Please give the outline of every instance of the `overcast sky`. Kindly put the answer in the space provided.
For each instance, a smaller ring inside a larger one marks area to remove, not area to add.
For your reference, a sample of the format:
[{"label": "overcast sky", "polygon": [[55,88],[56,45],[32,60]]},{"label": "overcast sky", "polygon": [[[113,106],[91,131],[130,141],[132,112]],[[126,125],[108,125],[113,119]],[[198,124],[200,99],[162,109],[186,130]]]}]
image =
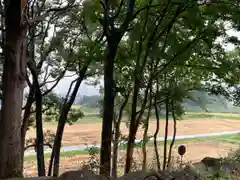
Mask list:
[{"label": "overcast sky", "polygon": [[[67,92],[69,88],[71,83],[75,78],[71,77],[67,77],[69,78],[63,78],[59,83],[55,89],[55,92],[58,94],[65,95]],[[90,86],[85,83],[87,81],[85,81],[81,84],[78,94],[81,95],[89,95],[87,96],[95,95],[99,94],[99,86],[95,87],[94,86]]]},{"label": "overcast sky", "polygon": [[[60,81],[58,85],[55,89],[54,91],[58,94],[65,95],[67,92],[69,87],[72,80],[76,78],[73,77],[69,78],[68,76],[68,78],[64,78]],[[83,82],[80,87],[78,94],[81,95],[86,95],[90,96],[91,95],[95,95],[99,94],[99,85],[98,87],[90,86],[88,85]],[[239,37],[240,37],[240,32],[236,32],[232,30],[229,30],[228,33],[229,35],[233,35]],[[227,51],[230,51],[234,49],[234,46],[230,44],[224,46]]]}]

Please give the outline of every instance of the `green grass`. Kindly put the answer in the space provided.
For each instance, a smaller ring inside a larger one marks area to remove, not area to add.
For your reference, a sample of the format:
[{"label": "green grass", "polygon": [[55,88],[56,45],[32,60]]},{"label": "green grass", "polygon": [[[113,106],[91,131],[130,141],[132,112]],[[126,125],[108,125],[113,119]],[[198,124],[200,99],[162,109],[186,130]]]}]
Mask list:
[{"label": "green grass", "polygon": [[[85,155],[89,153],[87,150],[72,150],[74,151],[69,151],[61,152],[61,157],[70,157],[76,155]],[[30,155],[32,156],[28,156],[24,157],[24,161],[35,161],[36,159],[36,155]],[[45,160],[46,158],[47,160],[50,159],[51,153],[44,153]]]},{"label": "green grass", "polygon": [[[175,145],[183,144],[187,142],[198,142],[211,141],[235,144],[240,144],[240,133],[236,134],[229,135],[213,136],[207,137],[193,138],[189,138],[177,140],[175,141]],[[75,150],[71,151],[61,152],[61,157],[70,157],[74,155],[85,155],[90,153],[88,152],[95,152],[99,151],[99,148],[95,147],[93,147],[88,149],[82,150]],[[24,158],[25,161],[32,161],[36,160],[36,156],[35,155],[31,155]],[[149,141],[147,144],[148,148],[149,147],[153,146],[153,141]],[[49,153],[45,153],[45,159],[49,159],[51,154]],[[142,144],[141,143],[136,143],[135,147],[138,148],[140,148]],[[121,149],[126,149],[126,145],[122,145],[118,148]],[[168,140],[168,144],[170,144],[172,140]],[[162,144],[164,142],[157,142]]]},{"label": "green grass", "polygon": [[217,136],[213,138],[217,141],[224,142],[228,143],[235,144],[239,145],[240,143],[240,133],[236,134],[229,135]]},{"label": "green grass", "polygon": [[[240,115],[233,116],[231,115],[217,115],[209,113],[204,113],[188,114],[187,112],[187,114],[183,116],[181,120],[201,119],[209,120],[210,119],[227,119],[240,120]],[[102,119],[98,116],[94,114],[90,114],[92,115],[86,115],[81,119],[79,119],[76,123],[82,124],[91,123],[101,123],[102,121]],[[165,118],[166,117],[162,116],[161,115],[160,120],[164,120]],[[155,120],[156,119],[153,115],[151,118],[151,120]],[[123,122],[126,121],[126,118],[123,118]],[[172,118],[170,117],[169,119],[171,120]]]},{"label": "green grass", "polygon": [[192,112],[187,112],[183,117],[183,119],[195,119],[193,118],[208,119],[212,118],[219,119],[234,119],[238,120],[239,119],[240,121],[240,114],[232,113],[215,113],[211,112],[207,113],[208,112],[203,113],[205,112],[200,113]]}]

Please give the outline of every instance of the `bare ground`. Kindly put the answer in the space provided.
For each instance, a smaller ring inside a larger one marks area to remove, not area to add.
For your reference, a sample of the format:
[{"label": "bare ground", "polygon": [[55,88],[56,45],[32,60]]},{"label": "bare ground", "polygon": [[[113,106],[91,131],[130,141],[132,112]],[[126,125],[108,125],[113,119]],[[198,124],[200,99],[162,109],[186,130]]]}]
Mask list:
[{"label": "bare ground", "polygon": [[[177,135],[182,135],[204,133],[214,132],[231,131],[240,129],[240,125],[239,120],[227,119],[196,119],[192,120],[177,121]],[[101,123],[96,123],[94,124],[75,124],[71,126],[67,125],[64,132],[63,145],[80,145],[96,143],[100,143],[101,127]],[[202,159],[203,157],[208,156],[218,157],[219,156],[226,156],[232,149],[236,149],[238,147],[236,145],[224,143],[214,142],[190,142],[185,144],[187,148],[187,152],[184,157],[184,161],[189,161],[196,162]],[[63,172],[67,170],[78,169],[85,160],[88,160],[89,156],[87,155],[76,155],[71,157],[62,157],[60,164],[60,171]],[[36,175],[36,161],[25,161],[25,175],[32,176]],[[155,122],[151,120],[149,128],[149,135],[153,135],[155,130]],[[45,124],[43,129],[47,130],[48,129],[54,131],[56,130],[56,125],[50,124]],[[149,146],[148,151],[148,159],[150,165],[152,161],[153,148]],[[165,121],[160,121],[160,131],[159,135],[163,136]],[[123,123],[120,130],[126,135],[128,134],[128,129]],[[142,157],[140,148],[135,154],[135,159],[140,160]],[[142,138],[143,130],[140,126],[137,136],[138,140]],[[28,132],[27,137],[34,137],[36,132],[32,129]],[[171,120],[169,123],[169,135],[172,135],[172,127],[173,123]],[[120,152],[120,157],[122,157],[122,162],[124,162],[125,156],[125,150]],[[177,146],[174,149],[173,155],[177,157],[177,152],[176,154]],[[46,159],[46,167],[48,167],[48,159]],[[161,147],[160,146],[159,150],[162,155]]]},{"label": "bare ground", "polygon": [[[207,156],[218,157],[222,157],[227,156],[228,153],[234,150],[239,147],[239,146],[227,143],[212,142],[208,141],[210,142],[191,142],[183,144],[186,146],[187,151],[183,158],[184,163],[185,162],[197,162]],[[83,161],[87,161],[90,157],[87,155],[74,155],[76,156],[66,157],[62,157],[60,163],[60,173],[62,173],[68,170],[75,170],[80,168],[83,163]],[[28,176],[35,176],[36,174],[36,161],[25,161],[24,170],[25,168],[25,175]],[[147,147],[148,162],[149,166],[155,166],[154,159],[154,152],[153,147],[149,147],[148,149]],[[137,148],[139,149],[136,149],[134,154],[134,158],[137,162],[142,160],[142,156],[141,149]],[[124,165],[125,155],[125,151],[121,150],[119,153],[120,161],[118,164],[119,166]],[[173,153],[171,154],[175,157],[173,158],[175,162],[179,157],[177,153],[177,149],[176,145],[173,149]],[[161,145],[159,148],[159,152],[162,156],[163,151]],[[48,167],[48,159],[46,159],[46,167]]]},{"label": "bare ground", "polygon": [[[200,133],[218,132],[227,131],[240,130],[240,125],[239,120],[227,119],[196,119],[192,120],[183,120],[177,122],[177,135],[197,134]],[[63,141],[63,146],[72,145],[83,145],[87,144],[100,143],[101,127],[101,123],[95,123],[93,124],[75,124],[71,126],[67,125],[64,132]],[[149,135],[153,135],[156,127],[156,122],[152,121],[151,120],[149,128]],[[56,125],[50,124],[45,124],[44,127],[45,130],[49,129],[55,132],[56,128]],[[159,135],[162,136],[164,132],[165,121],[160,121],[160,131]],[[128,129],[124,123],[122,123],[121,130],[123,134],[128,135]],[[137,139],[142,139],[143,129],[140,127],[137,135]],[[35,130],[31,129],[27,134],[27,137],[35,137]],[[169,135],[172,135],[172,130],[173,123],[171,120],[169,123]]]}]

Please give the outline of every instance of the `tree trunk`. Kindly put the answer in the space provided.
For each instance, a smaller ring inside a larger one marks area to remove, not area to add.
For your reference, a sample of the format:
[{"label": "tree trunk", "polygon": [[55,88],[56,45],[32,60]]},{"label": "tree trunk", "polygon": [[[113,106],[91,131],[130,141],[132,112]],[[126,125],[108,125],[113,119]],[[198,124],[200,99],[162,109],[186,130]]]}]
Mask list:
[{"label": "tree trunk", "polygon": [[23,172],[23,168],[24,162],[23,164],[24,158],[24,154],[25,144],[26,134],[28,127],[28,121],[30,116],[31,110],[32,105],[34,101],[35,91],[35,89],[33,85],[30,87],[30,91],[28,97],[27,102],[25,106],[24,113],[22,120],[21,127],[21,144],[22,148],[20,149],[22,149],[21,153],[23,154],[21,155],[22,161],[22,170]]},{"label": "tree trunk", "polygon": [[115,131],[113,141],[113,150],[112,157],[113,155],[112,159],[111,176],[112,177],[116,178],[117,176],[117,163],[118,153],[118,149],[120,133],[120,124],[121,122],[117,120],[116,119],[114,130]]},{"label": "tree trunk", "polygon": [[132,126],[130,124],[130,130],[127,146],[126,162],[125,165],[125,174],[127,174],[131,169],[132,165],[133,153],[135,140],[136,136],[136,131],[137,133],[138,126],[134,126],[136,125]]},{"label": "tree trunk", "polygon": [[36,141],[37,158],[38,170],[38,176],[45,176],[45,171],[44,154],[44,140],[43,133],[42,116],[42,94],[39,85],[39,83],[36,92]]},{"label": "tree trunk", "polygon": [[[111,25],[108,23],[110,22],[109,15],[109,8],[104,8],[104,13],[103,24],[104,33],[106,36],[108,44],[107,47],[107,52],[106,57],[104,61],[104,95],[103,116],[102,129],[101,140],[100,163],[100,173],[108,177],[110,176],[111,167],[111,148],[112,136],[112,126],[114,115],[114,107],[115,93],[114,70],[114,62],[119,42],[120,42],[125,32],[127,31],[129,23],[133,20],[133,16],[135,0],[128,0],[127,5],[127,11],[126,16],[122,23],[118,29],[110,28]],[[106,0],[104,2],[107,7],[109,7],[109,2]],[[110,20],[115,21],[117,19],[114,18]]]},{"label": "tree trunk", "polygon": [[154,134],[154,148],[156,156],[157,167],[159,171],[161,169],[160,164],[160,160],[158,151],[157,140],[157,136],[159,132],[159,123],[160,125],[159,120],[160,122],[159,111],[157,105],[157,100],[155,96],[155,101],[154,106],[155,106],[156,122],[156,130]]},{"label": "tree trunk", "polygon": [[167,157],[167,145],[168,129],[169,113],[169,103],[168,96],[167,94],[166,101],[166,106],[165,104],[166,110],[166,120],[165,129],[164,144],[164,155],[163,159],[164,157],[163,162],[163,169],[164,171],[166,167]]},{"label": "tree trunk", "polygon": [[53,163],[54,163],[53,175],[54,177],[58,177],[59,173],[59,163],[60,155],[61,143],[65,125],[68,114],[75,99],[80,86],[86,72],[88,66],[85,66],[81,71],[81,72],[78,79],[77,80],[72,93],[69,100],[68,99],[69,94],[71,90],[71,88],[74,82],[73,81],[70,87],[61,111],[58,123],[55,139],[53,148],[51,156],[48,174],[48,176],[51,176],[52,164]]},{"label": "tree trunk", "polygon": [[[41,88],[39,84],[38,78],[38,74],[37,72],[38,70],[35,64],[35,43],[34,39],[35,35],[35,30],[32,28],[31,28],[29,33],[33,38],[30,45],[32,45],[29,47],[31,47],[29,55],[30,55],[30,59],[27,64],[31,72],[33,80],[33,91],[31,88],[33,94],[35,91],[36,106],[36,111],[35,115],[36,121],[36,153],[38,172],[38,176],[45,176],[45,170],[44,151],[44,138],[43,131],[42,112],[42,95]],[[28,126],[28,122],[24,122],[27,124]],[[32,99],[30,98],[30,100],[34,100]]]},{"label": "tree trunk", "polygon": [[4,57],[3,74],[2,80],[3,84],[3,90],[2,109],[0,125],[0,143],[1,141],[0,154],[1,159],[0,164],[0,178],[22,177],[21,159],[22,152],[21,141],[21,119],[23,96],[23,92],[25,83],[26,69],[26,43],[25,45],[26,30],[21,24],[21,0],[10,0],[8,1],[4,1],[5,17],[5,24],[6,26],[5,37]]},{"label": "tree trunk", "polygon": [[[136,122],[136,118],[137,112],[136,114],[137,103],[137,99],[139,88],[139,83],[138,79],[136,79],[134,85],[133,99],[132,104],[130,124],[129,133],[128,141],[127,146],[126,160],[125,167],[125,174],[129,172],[131,170],[133,154],[134,144],[136,137],[136,135],[138,127],[139,122]],[[136,75],[135,77],[137,78]]]},{"label": "tree trunk", "polygon": [[117,178],[117,163],[118,153],[118,149],[120,133],[120,126],[121,122],[124,109],[127,104],[129,97],[130,93],[128,93],[125,97],[124,101],[120,108],[118,118],[115,123],[115,128],[114,126],[115,132],[114,136],[113,151],[112,166],[111,177],[116,178]]},{"label": "tree trunk", "polygon": [[[127,147],[125,170],[125,173],[128,173],[131,169],[132,164],[132,160],[134,145],[135,140],[137,131],[139,126],[140,121],[145,111],[148,95],[149,89],[151,85],[151,81],[150,80],[145,90],[143,103],[139,112],[136,111],[137,107],[137,102],[138,94],[140,87],[140,81],[138,76],[137,78],[138,73],[139,72],[135,71],[136,74],[135,75],[134,90],[132,103],[131,118],[130,122],[129,135]],[[137,116],[138,112],[140,114]],[[138,68],[138,65],[137,66]]]},{"label": "tree trunk", "polygon": [[108,177],[110,176],[111,164],[111,153],[112,131],[112,126],[114,115],[114,110],[115,92],[114,71],[114,61],[119,41],[117,42],[109,43],[107,49],[107,55],[104,62],[104,96],[103,115],[102,128],[101,141],[100,162],[100,174],[102,174]]},{"label": "tree trunk", "polygon": [[173,101],[171,105],[172,109],[172,115],[174,123],[173,128],[173,138],[171,142],[169,150],[168,159],[167,167],[170,167],[171,163],[171,155],[173,146],[175,142],[176,134],[177,130],[176,123],[176,118],[175,114],[174,110],[175,112],[174,105],[174,104]]},{"label": "tree trunk", "polygon": [[147,155],[146,146],[148,139],[148,135],[149,121],[151,113],[152,107],[152,95],[151,95],[152,93],[150,89],[150,95],[149,99],[150,103],[149,104],[148,113],[146,119],[144,132],[143,137],[143,143],[142,147],[143,159],[142,170],[147,170]]}]

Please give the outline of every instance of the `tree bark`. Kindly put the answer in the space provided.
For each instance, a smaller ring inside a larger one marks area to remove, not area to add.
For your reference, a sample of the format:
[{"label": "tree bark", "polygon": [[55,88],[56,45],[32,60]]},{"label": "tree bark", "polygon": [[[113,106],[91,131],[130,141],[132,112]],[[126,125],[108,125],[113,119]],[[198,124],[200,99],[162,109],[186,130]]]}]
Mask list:
[{"label": "tree bark", "polygon": [[131,170],[132,164],[132,159],[134,147],[135,139],[136,139],[136,135],[139,123],[137,121],[136,123],[136,118],[137,112],[136,114],[137,104],[137,97],[138,95],[140,82],[139,82],[137,78],[134,83],[133,101],[132,102],[131,116],[130,123],[129,134],[127,146],[126,160],[125,167],[125,173],[127,173]]},{"label": "tree bark", "polygon": [[133,13],[135,2],[135,0],[128,0],[127,5],[126,16],[123,21],[119,28],[114,27],[114,23],[116,17],[110,20],[114,22],[109,24],[110,19],[109,12],[109,4],[108,0],[104,0],[104,17],[102,20],[103,30],[108,42],[107,47],[106,57],[104,60],[104,95],[103,116],[102,129],[101,140],[100,163],[100,173],[108,177],[110,176],[111,166],[111,153],[112,131],[112,126],[114,115],[114,107],[115,93],[114,70],[114,62],[119,42],[120,42],[125,32],[127,31],[129,23],[133,20]]},{"label": "tree bark", "polygon": [[68,99],[68,97],[71,91],[72,86],[74,82],[74,80],[72,83],[66,96],[65,101],[62,107],[59,119],[55,138],[49,165],[48,176],[51,176],[52,168],[52,164],[54,164],[53,167],[54,167],[53,171],[53,175],[54,177],[58,177],[59,173],[59,163],[60,155],[61,143],[65,125],[68,114],[76,97],[78,91],[81,84],[83,80],[88,67],[88,65],[84,66],[79,74],[79,76],[76,81],[73,91],[71,94],[70,99]]},{"label": "tree bark", "polygon": [[[36,92],[35,93],[36,107],[35,119],[36,118],[36,153],[38,172],[38,176],[45,176],[45,170],[44,151],[44,138],[43,131],[42,112],[42,95],[41,88],[39,84],[38,77],[38,67],[36,66],[35,59],[35,30],[34,28],[30,28],[29,33],[32,38],[32,40],[30,43],[30,49],[31,47],[29,54],[29,60],[27,64],[31,72],[33,81],[33,86],[35,87],[31,87],[32,93]],[[30,102],[33,102],[33,99],[30,98]],[[28,122],[24,122],[27,124],[28,126]],[[28,118],[25,120],[28,121]]]},{"label": "tree bark", "polygon": [[143,143],[142,147],[143,159],[142,170],[147,170],[147,155],[146,146],[148,138],[148,132],[149,124],[149,120],[151,115],[152,105],[152,90],[151,92],[152,87],[150,90],[150,94],[149,101],[150,101],[148,109],[148,113],[146,119],[144,132],[143,137]]},{"label": "tree bark", "polygon": [[171,157],[173,145],[174,145],[177,131],[176,119],[174,106],[174,102],[172,101],[171,105],[172,109],[171,107],[172,111],[172,115],[174,123],[173,128],[173,138],[170,145],[168,156],[168,160],[167,167],[170,167],[171,163]]},{"label": "tree bark", "polygon": [[38,176],[45,176],[45,169],[44,152],[44,139],[43,132],[42,115],[42,95],[41,90],[37,81],[38,86],[36,92],[36,140],[37,140],[36,144],[37,156],[38,172]]},{"label": "tree bark", "polygon": [[[125,170],[125,173],[128,173],[131,169],[132,164],[132,160],[134,145],[136,137],[136,135],[139,125],[141,119],[145,111],[146,107],[149,90],[151,83],[149,82],[145,90],[143,103],[139,112],[139,115],[136,110],[137,108],[137,99],[138,93],[140,89],[140,82],[137,78],[137,80],[135,80],[134,91],[133,96],[131,118],[130,122],[129,135],[127,147]],[[138,115],[137,117],[137,113]]]},{"label": "tree bark", "polygon": [[164,144],[164,152],[163,157],[164,155],[163,160],[163,169],[164,171],[166,167],[167,157],[167,144],[168,130],[169,114],[169,98],[167,94],[166,101],[166,106],[165,104],[166,112],[166,120],[165,129]]},{"label": "tree bark", "polygon": [[[134,146],[134,144],[139,123],[138,121],[137,123],[137,117],[136,119],[137,113],[137,100],[140,87],[140,75],[141,77],[140,70],[140,58],[142,50],[142,41],[140,41],[139,47],[138,48],[138,52],[137,56],[135,69],[134,74],[134,83],[132,100],[131,113],[130,126],[129,130],[129,134],[127,146],[126,158],[125,169],[125,173],[127,173],[131,170],[132,162],[132,158]],[[140,36],[140,40],[143,40],[142,39]]]},{"label": "tree bark", "polygon": [[114,71],[114,61],[119,41],[117,42],[109,43],[107,49],[107,55],[104,62],[104,95],[103,116],[102,126],[101,141],[100,162],[100,174],[102,174],[108,177],[110,176],[111,164],[111,153],[112,131],[112,126],[114,115],[114,110],[115,92]]},{"label": "tree bark", "polygon": [[22,177],[22,170],[21,166],[22,162],[21,153],[22,149],[21,144],[21,117],[23,96],[23,92],[25,83],[26,69],[26,46],[25,42],[26,34],[26,29],[21,23],[21,16],[22,12],[20,0],[10,0],[8,1],[4,1],[5,17],[5,24],[6,28],[5,35],[4,60],[2,81],[3,83],[3,90],[2,109],[0,125],[0,140],[1,144],[0,151],[0,155],[1,159],[0,164],[0,178]]},{"label": "tree bark", "polygon": [[[156,102],[157,99],[156,98],[155,96],[155,102],[154,105],[155,109],[156,119],[157,123],[156,121],[156,130],[154,134],[154,148],[156,156],[157,167],[159,171],[161,169],[160,164],[160,160],[158,151],[157,140],[157,136],[159,132],[159,127],[160,129],[159,124],[160,126],[159,120],[160,122],[159,111],[158,106]],[[156,96],[158,95],[154,95]],[[158,93],[158,90],[157,91]]]},{"label": "tree bark", "polygon": [[117,163],[118,153],[118,149],[120,133],[120,126],[121,122],[124,109],[127,104],[129,97],[130,93],[128,93],[125,98],[124,101],[121,106],[119,112],[118,118],[116,120],[114,130],[115,130],[114,137],[113,147],[113,151],[112,166],[111,177],[116,178],[117,178]]},{"label": "tree bark", "polygon": [[118,153],[118,149],[120,133],[120,124],[121,122],[116,119],[115,122],[116,120],[114,127],[115,125],[114,129],[115,133],[114,131],[113,146],[112,161],[111,173],[111,177],[116,178],[117,178],[117,163]]},{"label": "tree bark", "polygon": [[33,85],[30,87],[30,91],[28,96],[26,106],[25,104],[24,114],[22,119],[21,128],[21,145],[22,153],[21,151],[22,155],[21,154],[22,162],[22,166],[21,168],[23,172],[24,151],[25,147],[25,144],[26,134],[28,127],[28,122],[30,115],[31,108],[34,101],[35,91],[35,89]]},{"label": "tree bark", "polygon": [[36,72],[36,68],[32,67],[30,62],[29,64],[28,62],[28,66],[30,70],[33,77],[33,82],[36,92],[35,90],[36,108],[36,117],[35,115],[36,121],[36,149],[37,153],[36,154],[37,158],[38,172],[38,176],[45,176],[45,171],[44,152],[44,140],[43,133],[42,114],[42,94],[38,80],[38,76]]}]

